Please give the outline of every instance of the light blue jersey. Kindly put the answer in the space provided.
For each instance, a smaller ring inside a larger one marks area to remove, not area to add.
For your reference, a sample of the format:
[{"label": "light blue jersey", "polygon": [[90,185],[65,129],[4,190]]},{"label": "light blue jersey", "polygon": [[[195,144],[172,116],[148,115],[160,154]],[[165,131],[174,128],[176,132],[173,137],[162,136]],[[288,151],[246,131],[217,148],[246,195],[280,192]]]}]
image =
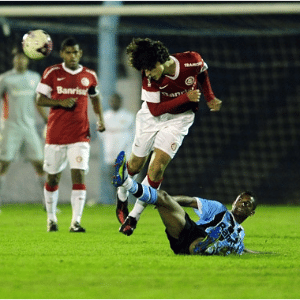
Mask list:
[{"label": "light blue jersey", "polygon": [[20,128],[20,126],[31,127],[35,127],[35,102],[36,88],[40,80],[40,75],[36,72],[28,70],[23,73],[19,73],[13,69],[4,73],[0,77],[0,96],[2,99],[5,93],[8,101],[8,112],[7,118],[5,121],[5,126],[12,126]]},{"label": "light blue jersey", "polygon": [[13,69],[4,73],[0,77],[0,97],[4,102],[4,107],[2,111],[0,149],[0,160],[11,161],[15,158],[18,151],[23,143],[25,144],[26,156],[31,160],[43,160],[43,145],[40,137],[37,132],[36,125],[35,108],[36,88],[40,80],[40,75],[36,72],[28,70],[23,73],[19,73],[14,69]]},{"label": "light blue jersey", "polygon": [[208,255],[228,255],[234,253],[241,255],[244,250],[244,246],[243,242],[245,235],[244,229],[240,224],[236,222],[233,216],[224,205],[217,201],[208,200],[200,198],[196,198],[198,205],[198,209],[194,209],[195,213],[201,218],[196,222],[197,225],[201,225],[205,227],[205,232],[210,233],[216,226],[220,227],[222,233],[220,239],[211,246],[204,252]]}]

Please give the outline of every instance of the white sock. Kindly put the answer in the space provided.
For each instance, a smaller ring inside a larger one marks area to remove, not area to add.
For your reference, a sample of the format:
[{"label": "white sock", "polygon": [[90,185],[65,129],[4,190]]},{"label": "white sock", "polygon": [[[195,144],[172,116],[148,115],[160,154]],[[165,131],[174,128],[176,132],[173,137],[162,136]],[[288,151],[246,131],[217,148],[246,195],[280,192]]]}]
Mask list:
[{"label": "white sock", "polygon": [[45,206],[46,204],[47,216],[48,220],[53,220],[51,221],[57,222],[56,212],[59,193],[59,191],[58,190],[51,192],[46,190],[46,188],[44,188]]},{"label": "white sock", "polygon": [[[127,189],[124,187],[122,186],[117,188],[117,193],[119,200],[124,202],[128,199],[129,193]],[[128,179],[129,178],[135,179],[138,175],[138,174],[133,175],[135,176],[128,175]]]},{"label": "white sock", "polygon": [[124,187],[121,186],[117,188],[117,194],[120,201],[124,202],[128,199],[129,193]]},{"label": "white sock", "polygon": [[76,222],[81,222],[81,218],[82,216],[86,198],[86,190],[72,190],[71,195],[72,214],[72,224]]},{"label": "white sock", "polygon": [[[143,212],[147,205],[145,202],[138,200],[137,200],[135,204],[133,209],[132,210],[129,214],[129,216],[136,218],[138,220],[139,220],[142,213]],[[149,181],[148,183],[147,175],[142,182],[142,184],[149,186],[150,186]]]}]

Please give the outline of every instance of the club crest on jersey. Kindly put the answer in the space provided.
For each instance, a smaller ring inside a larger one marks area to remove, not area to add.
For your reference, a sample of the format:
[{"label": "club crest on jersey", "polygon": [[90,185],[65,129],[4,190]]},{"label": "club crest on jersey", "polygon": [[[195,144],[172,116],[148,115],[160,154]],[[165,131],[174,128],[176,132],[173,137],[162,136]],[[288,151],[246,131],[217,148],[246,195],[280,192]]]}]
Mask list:
[{"label": "club crest on jersey", "polygon": [[177,149],[177,143],[172,143],[171,146],[171,150],[174,151]]},{"label": "club crest on jersey", "polygon": [[189,86],[192,85],[193,85],[193,84],[195,80],[196,79],[192,76],[190,76],[186,78],[185,83],[185,84]]},{"label": "club crest on jersey", "polygon": [[89,84],[90,83],[88,78],[84,77],[81,79],[81,84],[84,86],[88,86]]},{"label": "club crest on jersey", "polygon": [[77,163],[81,163],[83,159],[82,156],[77,156],[76,159]]}]

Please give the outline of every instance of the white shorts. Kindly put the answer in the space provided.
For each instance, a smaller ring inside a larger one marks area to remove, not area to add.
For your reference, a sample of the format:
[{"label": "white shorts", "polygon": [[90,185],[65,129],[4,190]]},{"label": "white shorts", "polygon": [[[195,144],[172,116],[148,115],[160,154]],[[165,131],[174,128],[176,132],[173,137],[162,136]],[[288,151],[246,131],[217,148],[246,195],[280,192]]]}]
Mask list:
[{"label": "white shorts", "polygon": [[155,148],[159,149],[163,151],[173,158],[181,145],[184,138],[188,133],[189,128],[193,124],[195,116],[194,112],[190,110],[183,113],[174,115],[166,113],[161,116],[155,117],[151,114],[145,101],[138,112],[136,118],[136,130],[135,137],[132,148],[132,152],[139,157],[145,157],[149,155],[151,151]]},{"label": "white shorts", "polygon": [[40,137],[35,127],[29,127],[31,128],[26,127],[22,128],[19,126],[14,125],[10,126],[5,126],[1,132],[0,151],[0,160],[7,161],[13,161],[17,153],[24,144],[25,150],[25,156],[29,159],[33,161],[43,161],[43,145]]},{"label": "white shorts", "polygon": [[62,145],[48,144],[45,145],[44,158],[44,165],[43,167],[46,172],[50,174],[55,174],[59,173],[64,170],[69,161],[70,169],[79,169],[84,170],[88,173],[88,166],[90,150],[90,146],[89,142],[78,142],[78,143]]}]

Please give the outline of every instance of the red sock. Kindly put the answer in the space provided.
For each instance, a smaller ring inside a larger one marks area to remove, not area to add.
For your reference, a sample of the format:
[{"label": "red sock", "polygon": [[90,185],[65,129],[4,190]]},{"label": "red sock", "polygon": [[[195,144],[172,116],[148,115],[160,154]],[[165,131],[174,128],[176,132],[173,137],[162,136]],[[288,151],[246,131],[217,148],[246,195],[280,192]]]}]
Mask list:
[{"label": "red sock", "polygon": [[128,161],[126,164],[127,167],[127,171],[129,175],[133,177],[135,175],[139,173],[137,172],[135,173],[130,171],[128,165]]},{"label": "red sock", "polygon": [[162,178],[160,181],[156,182],[152,181],[147,173],[147,179],[149,183],[150,186],[156,189],[158,189],[161,184],[163,180]]},{"label": "red sock", "polygon": [[50,186],[46,181],[45,185],[45,189],[50,192],[54,192],[54,191],[58,190],[59,185],[58,187],[58,185],[52,186]]},{"label": "red sock", "polygon": [[86,185],[84,184],[73,184],[72,189],[75,190],[86,190]]}]

